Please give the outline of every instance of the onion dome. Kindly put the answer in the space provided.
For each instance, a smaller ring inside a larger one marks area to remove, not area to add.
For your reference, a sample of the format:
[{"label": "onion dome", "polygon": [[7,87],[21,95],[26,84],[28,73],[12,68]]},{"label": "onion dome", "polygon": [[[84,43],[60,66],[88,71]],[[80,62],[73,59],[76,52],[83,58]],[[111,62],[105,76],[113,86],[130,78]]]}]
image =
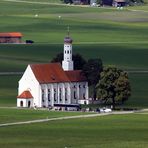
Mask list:
[{"label": "onion dome", "polygon": [[72,39],[72,38],[68,36],[64,38],[64,43],[68,43],[71,44],[73,40]]}]

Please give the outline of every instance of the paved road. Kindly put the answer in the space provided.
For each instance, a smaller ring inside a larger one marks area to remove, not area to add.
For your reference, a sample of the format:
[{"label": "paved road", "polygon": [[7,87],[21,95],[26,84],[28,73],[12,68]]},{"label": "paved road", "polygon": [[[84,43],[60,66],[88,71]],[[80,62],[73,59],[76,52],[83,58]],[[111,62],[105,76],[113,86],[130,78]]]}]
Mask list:
[{"label": "paved road", "polygon": [[96,114],[98,113],[94,114],[82,115],[73,116],[63,117],[52,118],[48,119],[49,118],[44,119],[34,120],[29,121],[17,122],[10,123],[0,124],[0,127],[3,127],[17,125],[28,124],[37,123],[46,122],[53,121],[62,120],[71,119],[84,118],[88,118],[100,116],[103,116],[115,114],[126,114],[135,113],[132,111],[125,111],[121,112],[116,112],[106,113],[102,113],[98,114],[100,113]]}]

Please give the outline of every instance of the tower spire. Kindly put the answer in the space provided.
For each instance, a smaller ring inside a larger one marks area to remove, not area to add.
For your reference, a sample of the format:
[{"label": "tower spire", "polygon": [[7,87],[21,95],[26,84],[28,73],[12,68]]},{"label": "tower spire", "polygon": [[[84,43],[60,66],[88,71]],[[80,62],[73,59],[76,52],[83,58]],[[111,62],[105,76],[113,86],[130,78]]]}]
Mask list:
[{"label": "tower spire", "polygon": [[73,70],[73,66],[72,53],[72,38],[70,36],[69,25],[67,28],[67,35],[64,39],[64,49],[63,56],[64,58],[62,62],[62,66],[65,71]]}]

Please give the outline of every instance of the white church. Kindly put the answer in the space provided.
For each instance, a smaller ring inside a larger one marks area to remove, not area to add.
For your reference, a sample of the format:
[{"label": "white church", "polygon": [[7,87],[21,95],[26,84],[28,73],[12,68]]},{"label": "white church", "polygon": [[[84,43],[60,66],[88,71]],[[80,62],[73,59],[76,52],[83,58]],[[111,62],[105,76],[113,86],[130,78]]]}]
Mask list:
[{"label": "white church", "polygon": [[56,63],[36,64],[32,64],[28,65],[22,77],[19,81],[18,93],[17,100],[17,107],[34,107],[43,108],[41,107],[50,108],[48,107],[55,108],[53,107],[71,108],[79,106],[81,104],[89,104],[88,83],[85,76],[83,75],[81,70],[74,70],[74,64],[72,58],[72,41],[71,37],[68,36],[64,38],[64,58],[62,62],[62,67],[60,63]]}]

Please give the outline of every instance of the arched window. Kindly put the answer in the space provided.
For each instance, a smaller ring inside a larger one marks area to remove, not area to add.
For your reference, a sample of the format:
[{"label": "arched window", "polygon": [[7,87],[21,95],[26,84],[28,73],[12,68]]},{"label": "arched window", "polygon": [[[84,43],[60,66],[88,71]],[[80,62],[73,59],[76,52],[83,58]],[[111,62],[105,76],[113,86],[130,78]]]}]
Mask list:
[{"label": "arched window", "polygon": [[42,102],[44,102],[44,98],[45,94],[44,89],[42,89]]},{"label": "arched window", "polygon": [[76,99],[76,91],[74,91],[74,99]]},{"label": "arched window", "polygon": [[56,101],[56,89],[54,89],[54,101]]},{"label": "arched window", "polygon": [[69,50],[67,50],[67,54],[69,54]]},{"label": "arched window", "polygon": [[65,101],[67,101],[67,88],[65,88]]},{"label": "arched window", "polygon": [[23,101],[20,101],[20,106],[23,107]]},{"label": "arched window", "polygon": [[48,100],[50,103],[50,89],[48,89]]},{"label": "arched window", "polygon": [[61,102],[62,100],[62,89],[60,87],[59,92],[59,98]]},{"label": "arched window", "polygon": [[31,101],[28,101],[28,106],[30,109],[31,103]]},{"label": "arched window", "polygon": [[83,94],[83,99],[85,100],[86,99],[85,94],[84,92]]}]

